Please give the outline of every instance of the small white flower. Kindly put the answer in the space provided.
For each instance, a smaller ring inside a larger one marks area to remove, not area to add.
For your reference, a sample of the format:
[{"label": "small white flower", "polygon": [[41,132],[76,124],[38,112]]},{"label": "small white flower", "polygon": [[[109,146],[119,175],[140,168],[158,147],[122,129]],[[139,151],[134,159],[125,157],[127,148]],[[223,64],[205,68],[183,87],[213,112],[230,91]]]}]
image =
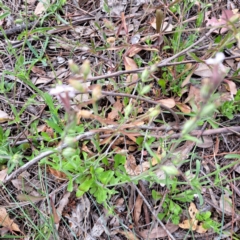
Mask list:
[{"label": "small white flower", "polygon": [[218,65],[218,64],[222,64],[223,60],[224,62],[225,57],[223,53],[222,52],[218,52],[218,54],[217,52],[215,58],[210,58],[205,61],[207,64]]},{"label": "small white flower", "polygon": [[57,85],[56,87],[51,89],[49,92],[50,95],[60,95],[61,97],[65,97],[66,95],[67,93],[69,97],[72,98],[75,96],[76,92],[76,91],[73,87],[66,85]]}]

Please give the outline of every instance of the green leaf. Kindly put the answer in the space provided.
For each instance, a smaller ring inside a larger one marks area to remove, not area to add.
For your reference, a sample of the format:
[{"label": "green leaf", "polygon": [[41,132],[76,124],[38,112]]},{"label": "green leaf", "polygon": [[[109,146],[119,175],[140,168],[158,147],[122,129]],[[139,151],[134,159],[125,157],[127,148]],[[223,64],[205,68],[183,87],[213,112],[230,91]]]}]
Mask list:
[{"label": "green leaf", "polygon": [[152,190],[152,196],[154,200],[157,200],[161,199],[161,194],[158,192],[154,190]]},{"label": "green leaf", "polygon": [[102,160],[103,163],[107,166],[109,166],[109,162],[107,157],[104,157]]},{"label": "green leaf", "polygon": [[173,224],[178,225],[180,221],[180,216],[173,215],[171,219]]},{"label": "green leaf", "polygon": [[95,196],[98,203],[100,204],[106,201],[107,199],[107,191],[103,188],[98,188],[96,192],[94,193],[94,197]]},{"label": "green leaf", "polygon": [[192,136],[188,134],[184,135],[184,140],[191,141],[198,143],[201,143],[200,139],[196,137]]},{"label": "green leaf", "polygon": [[64,131],[59,127],[59,125],[52,120],[47,120],[46,122],[49,127],[53,129],[58,133],[60,134]]},{"label": "green leaf", "polygon": [[125,164],[126,160],[126,156],[118,154],[117,153],[114,157],[114,168],[116,168],[120,165],[123,164],[121,165]]},{"label": "green leaf", "polygon": [[99,167],[95,169],[95,174],[97,174],[97,175],[102,173],[103,171],[104,173],[104,169],[100,167]]},{"label": "green leaf", "polygon": [[163,170],[166,174],[171,175],[177,175],[178,173],[178,171],[176,167],[174,166],[161,166],[161,168],[160,166],[161,170]]},{"label": "green leaf", "polygon": [[137,137],[136,142],[139,146],[141,146],[143,142],[144,138],[145,137]]},{"label": "green leaf", "polygon": [[76,193],[76,197],[79,198],[83,196],[85,192],[80,190],[77,190]]},{"label": "green leaf", "polygon": [[237,159],[235,158],[240,159],[240,154],[228,154],[224,156],[224,158],[229,159]]},{"label": "green leaf", "polygon": [[107,185],[113,176],[114,174],[114,172],[110,170],[103,172],[102,173],[98,175],[98,179],[105,185]]},{"label": "green leaf", "polygon": [[140,92],[139,95],[143,95],[147,93],[151,90],[151,86],[149,85],[147,85],[143,87]]},{"label": "green leaf", "polygon": [[187,202],[192,202],[194,198],[194,193],[196,193],[191,190],[186,190],[188,191],[185,191],[175,196],[172,196],[172,199],[177,200],[184,203]]},{"label": "green leaf", "polygon": [[157,215],[160,220],[163,220],[166,215],[166,213],[160,213]]},{"label": "green leaf", "polygon": [[92,185],[94,181],[94,179],[92,178],[90,179],[86,179],[78,188],[80,191],[87,192],[90,188]]},{"label": "green leaf", "polygon": [[202,63],[206,63],[204,61],[197,57],[195,53],[191,52],[188,52],[189,57],[190,56],[196,61]]},{"label": "green leaf", "polygon": [[68,183],[67,190],[67,191],[72,192],[73,190],[73,180],[74,179],[70,178]]},{"label": "green leaf", "polygon": [[211,215],[211,212],[210,211],[206,211],[206,212],[197,213],[196,218],[197,220],[202,221],[207,221],[205,220],[210,219]]}]

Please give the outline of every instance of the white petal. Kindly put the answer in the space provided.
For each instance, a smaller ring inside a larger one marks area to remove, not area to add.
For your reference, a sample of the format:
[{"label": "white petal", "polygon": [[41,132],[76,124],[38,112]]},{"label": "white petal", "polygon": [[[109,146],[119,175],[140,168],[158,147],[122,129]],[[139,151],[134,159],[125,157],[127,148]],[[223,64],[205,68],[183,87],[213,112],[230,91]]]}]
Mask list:
[{"label": "white petal", "polygon": [[224,61],[225,57],[223,53],[222,52],[218,52],[218,54],[217,52],[215,58],[210,58],[205,61],[207,64],[211,64],[215,65],[220,64]]}]

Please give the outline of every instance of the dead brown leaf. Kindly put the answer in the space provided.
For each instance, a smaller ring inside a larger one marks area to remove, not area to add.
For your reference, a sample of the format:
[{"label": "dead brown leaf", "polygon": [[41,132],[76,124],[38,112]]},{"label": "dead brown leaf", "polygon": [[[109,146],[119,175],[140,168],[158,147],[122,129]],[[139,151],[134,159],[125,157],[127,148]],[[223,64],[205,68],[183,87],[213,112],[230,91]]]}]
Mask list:
[{"label": "dead brown leaf", "polygon": [[60,222],[60,218],[57,213],[56,208],[53,201],[53,199],[51,196],[50,201],[51,206],[53,217],[54,223],[57,224]]},{"label": "dead brown leaf", "polygon": [[45,76],[46,74],[46,73],[42,68],[35,66],[34,65],[31,69],[32,72],[39,76]]},{"label": "dead brown leaf", "polygon": [[4,207],[0,207],[0,225],[2,225],[2,226],[7,228],[11,231],[14,231],[21,232],[18,225],[15,223],[14,222],[14,221],[10,219],[8,214],[5,208]]},{"label": "dead brown leaf", "polygon": [[128,49],[127,54],[127,56],[132,57],[134,56],[142,50],[142,49],[141,45],[136,44],[132,46]]},{"label": "dead brown leaf", "polygon": [[233,99],[234,95],[238,94],[237,93],[237,89],[236,84],[232,81],[226,79],[222,80],[226,83],[227,83],[228,88],[226,89],[229,91],[230,91],[232,99]]},{"label": "dead brown leaf", "polygon": [[50,167],[49,168],[49,172],[55,177],[56,177],[57,180],[61,181],[65,181],[67,178],[66,174],[62,172],[57,170]]},{"label": "dead brown leaf", "polygon": [[124,166],[125,166],[126,171],[129,175],[133,175],[137,174],[135,172],[137,166],[135,157],[131,154],[130,153],[127,157],[127,159]]},{"label": "dead brown leaf", "polygon": [[180,228],[185,229],[192,229],[194,232],[197,228],[197,223],[199,222],[195,219],[189,219],[185,220],[181,223],[179,225]]},{"label": "dead brown leaf", "polygon": [[108,115],[108,118],[112,120],[116,119],[118,116],[120,111],[121,112],[123,108],[123,106],[119,99],[114,103],[112,110]]},{"label": "dead brown leaf", "polygon": [[38,197],[34,196],[25,194],[19,194],[18,193],[17,198],[19,201],[24,201],[37,202],[45,199],[45,197],[39,196],[40,197],[36,196]]},{"label": "dead brown leaf", "polygon": [[176,102],[176,106],[184,113],[187,113],[185,114],[191,113],[191,108],[185,104],[180,102]]},{"label": "dead brown leaf", "polygon": [[212,75],[212,71],[211,69],[207,64],[203,63],[199,63],[197,68],[195,69],[193,73],[196,75],[200,76],[201,77],[211,77]]},{"label": "dead brown leaf", "polygon": [[184,220],[183,222],[179,224],[179,227],[185,229],[191,229],[195,231],[198,227],[198,220],[196,220],[196,214],[198,213],[198,209],[197,209],[195,204],[192,202],[191,201],[188,211],[189,211],[189,215],[191,219]]},{"label": "dead brown leaf", "polygon": [[6,112],[0,110],[0,123],[4,123],[4,122],[13,120],[13,118],[9,116]]},{"label": "dead brown leaf", "polygon": [[[149,239],[164,238],[168,236],[167,232],[160,226],[158,227],[156,227],[151,230],[151,232],[148,231],[150,230],[145,230],[141,232],[140,231],[141,236],[145,239]],[[177,225],[175,225],[171,223],[167,223],[165,226],[167,230],[171,233],[173,233],[180,227]]]},{"label": "dead brown leaf", "polygon": [[140,218],[142,206],[143,204],[143,200],[141,196],[139,195],[138,195],[135,203],[134,210],[134,220],[135,224],[138,224]]},{"label": "dead brown leaf", "polygon": [[[125,56],[123,60],[124,60],[124,65],[126,70],[136,70],[138,69],[137,65],[134,60],[130,58]],[[127,76],[127,80],[125,81],[130,82],[134,82],[138,80],[138,74],[136,73],[132,73],[134,74],[131,74]],[[134,87],[133,85],[130,86]]]},{"label": "dead brown leaf", "polygon": [[202,234],[207,232],[207,229],[203,228],[203,223],[200,223],[197,227],[196,232],[200,234]]},{"label": "dead brown leaf", "polygon": [[213,140],[211,136],[203,136],[200,138],[198,139],[202,142],[196,144],[198,147],[203,148],[208,148],[213,146]]},{"label": "dead brown leaf", "polygon": [[[63,210],[66,205],[68,204],[69,200],[69,198],[71,194],[70,192],[66,192],[62,198],[59,203],[59,205],[57,209],[58,216],[61,217],[62,215]],[[57,229],[59,228],[59,224],[56,224],[56,229]]]},{"label": "dead brown leaf", "polygon": [[190,87],[188,96],[184,102],[185,103],[190,103],[193,108],[194,108],[194,104],[196,106],[199,111],[201,107],[201,103],[205,100],[202,97],[200,87],[195,86],[191,84]]},{"label": "dead brown leaf", "polygon": [[2,182],[5,178],[7,175],[8,168],[7,170],[7,168],[0,171],[0,182]]},{"label": "dead brown leaf", "polygon": [[191,202],[188,211],[189,209],[189,214],[191,218],[191,219],[195,219],[196,217],[197,212],[198,214],[198,209],[197,209],[195,204],[192,202]]},{"label": "dead brown leaf", "polygon": [[[165,21],[166,22],[163,22],[162,30],[164,30],[164,32],[171,32],[173,29],[173,25],[172,24]],[[156,30],[156,18],[152,18],[150,22],[151,26]]]},{"label": "dead brown leaf", "polygon": [[39,1],[35,9],[34,14],[36,15],[40,15],[46,11],[48,2],[46,1],[48,0],[41,0],[43,1]]},{"label": "dead brown leaf", "polygon": [[162,105],[169,107],[167,108],[171,108],[175,107],[176,104],[174,99],[170,98],[166,99],[162,99],[158,101],[159,103],[164,104]]}]

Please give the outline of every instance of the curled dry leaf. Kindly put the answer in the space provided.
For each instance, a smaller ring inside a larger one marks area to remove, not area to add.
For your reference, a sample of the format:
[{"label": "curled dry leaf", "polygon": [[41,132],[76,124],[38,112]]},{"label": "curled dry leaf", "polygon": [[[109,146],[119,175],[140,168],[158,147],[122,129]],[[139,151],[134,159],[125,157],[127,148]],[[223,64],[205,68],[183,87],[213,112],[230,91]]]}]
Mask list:
[{"label": "curled dry leaf", "polygon": [[67,179],[66,174],[62,172],[57,170],[50,167],[49,168],[49,172],[55,177],[56,177],[57,180],[61,181],[65,181]]},{"label": "curled dry leaf", "polygon": [[157,52],[159,51],[158,49],[154,47],[150,47],[145,45],[136,44],[134,45],[133,45],[127,50],[126,55],[130,57],[132,57],[136,55],[136,54],[142,50],[149,51],[153,51]]},{"label": "curled dry leaf", "polygon": [[[145,239],[150,239],[163,238],[168,236],[167,232],[160,226],[158,227],[156,227],[150,230],[152,231],[150,233],[149,230],[145,230],[141,232],[140,231],[141,236]],[[180,227],[177,225],[175,225],[171,223],[167,223],[165,226],[167,230],[171,233],[173,233]]]},{"label": "curled dry leaf", "polygon": [[47,0],[41,0],[43,1],[39,1],[35,9],[34,14],[36,15],[40,15],[46,11],[48,2]]},{"label": "curled dry leaf", "polygon": [[184,113],[187,113],[185,114],[191,113],[191,108],[185,104],[180,102],[176,102],[176,106]]},{"label": "curled dry leaf", "polygon": [[[128,57],[124,57],[124,65],[126,70],[136,70],[138,69],[137,65],[134,60]],[[131,74],[128,76],[126,81],[129,82],[134,82],[138,80],[138,74],[136,73],[132,73],[134,74]],[[130,86],[134,87],[133,85]]]},{"label": "curled dry leaf", "polygon": [[17,199],[20,201],[24,201],[37,202],[42,200],[46,198],[45,197],[41,197],[40,195],[39,197],[23,194],[19,194],[18,196],[17,194]]},{"label": "curled dry leaf", "polygon": [[181,223],[179,225],[180,228],[185,229],[190,229],[195,231],[197,229],[197,225],[198,221],[195,219],[189,219],[185,220]]},{"label": "curled dry leaf", "polygon": [[9,229],[10,231],[14,231],[21,232],[18,225],[15,223],[14,222],[14,221],[10,219],[8,214],[5,208],[1,207],[0,208],[0,225]]},{"label": "curled dry leaf", "polygon": [[[69,198],[71,194],[70,192],[66,192],[61,200],[60,199],[59,205],[57,209],[58,216],[61,217],[62,215],[63,210],[66,205],[68,204],[69,200]],[[56,224],[56,228],[58,229],[59,228],[59,224]]]},{"label": "curled dry leaf", "polygon": [[196,232],[200,234],[206,233],[207,231],[207,229],[203,228],[203,223],[199,223],[201,224],[197,226]]},{"label": "curled dry leaf", "polygon": [[138,224],[141,213],[141,212],[143,201],[142,197],[139,195],[138,195],[135,203],[134,210],[134,221],[137,225]]},{"label": "curled dry leaf", "polygon": [[119,99],[114,103],[112,110],[108,115],[108,118],[112,120],[116,119],[118,116],[120,111],[121,112],[123,108],[123,106]]},{"label": "curled dry leaf", "polygon": [[203,136],[200,138],[198,139],[202,142],[196,144],[198,147],[203,148],[208,148],[213,146],[213,141],[211,136]]},{"label": "curled dry leaf", "polygon": [[0,182],[2,182],[5,178],[7,175],[8,168],[7,170],[7,168],[5,169],[0,171]]},{"label": "curled dry leaf", "polygon": [[196,209],[196,205],[192,202],[191,201],[189,208],[189,215],[191,219],[184,220],[183,222],[179,224],[179,227],[185,229],[191,229],[195,231],[195,230],[199,233],[203,233],[204,231],[204,234],[207,230],[202,227],[202,224],[198,225],[198,220],[196,220],[196,214],[199,212],[197,208]]},{"label": "curled dry leaf", "polygon": [[[165,21],[166,22],[163,22],[162,30],[165,32],[171,32],[173,29],[173,25],[172,24]],[[152,27],[156,30],[156,18],[153,18],[151,22],[150,23]]]},{"label": "curled dry leaf", "polygon": [[56,209],[55,205],[54,204],[53,199],[54,198],[50,197],[50,201],[52,212],[54,223],[57,224],[60,222],[60,217],[59,217],[57,212]]},{"label": "curled dry leaf", "polygon": [[45,76],[46,74],[46,73],[42,68],[35,66],[34,65],[31,69],[32,72],[39,76]]},{"label": "curled dry leaf", "polygon": [[191,202],[188,211],[189,209],[189,214],[191,218],[191,219],[195,219],[196,217],[197,212],[198,214],[198,209],[197,209],[195,204],[192,202]]},{"label": "curled dry leaf", "polygon": [[12,118],[5,112],[0,110],[0,123],[3,123],[7,121],[13,120],[13,118]]},{"label": "curled dry leaf", "polygon": [[132,176],[136,176],[148,170],[150,167],[151,166],[149,162],[146,162],[148,161],[141,163],[143,164],[137,165],[136,162],[135,157],[132,155],[128,155],[127,160],[124,165],[127,173]]},{"label": "curled dry leaf", "polygon": [[200,87],[195,86],[191,84],[190,87],[188,96],[184,102],[185,103],[190,103],[193,108],[195,107],[192,105],[195,105],[199,111],[201,107],[201,103],[205,100],[202,97]]},{"label": "curled dry leaf", "polygon": [[198,76],[203,77],[211,77],[212,75],[212,71],[208,65],[204,63],[199,63],[198,66],[193,73]]},{"label": "curled dry leaf", "polygon": [[172,108],[175,107],[176,104],[174,99],[170,98],[168,99],[162,99],[158,101],[160,103],[168,107],[168,108]]},{"label": "curled dry leaf", "polygon": [[224,78],[224,82],[227,83],[228,87],[229,92],[230,91],[232,99],[233,99],[233,96],[237,94],[237,89],[236,84],[232,81],[225,79]]}]

